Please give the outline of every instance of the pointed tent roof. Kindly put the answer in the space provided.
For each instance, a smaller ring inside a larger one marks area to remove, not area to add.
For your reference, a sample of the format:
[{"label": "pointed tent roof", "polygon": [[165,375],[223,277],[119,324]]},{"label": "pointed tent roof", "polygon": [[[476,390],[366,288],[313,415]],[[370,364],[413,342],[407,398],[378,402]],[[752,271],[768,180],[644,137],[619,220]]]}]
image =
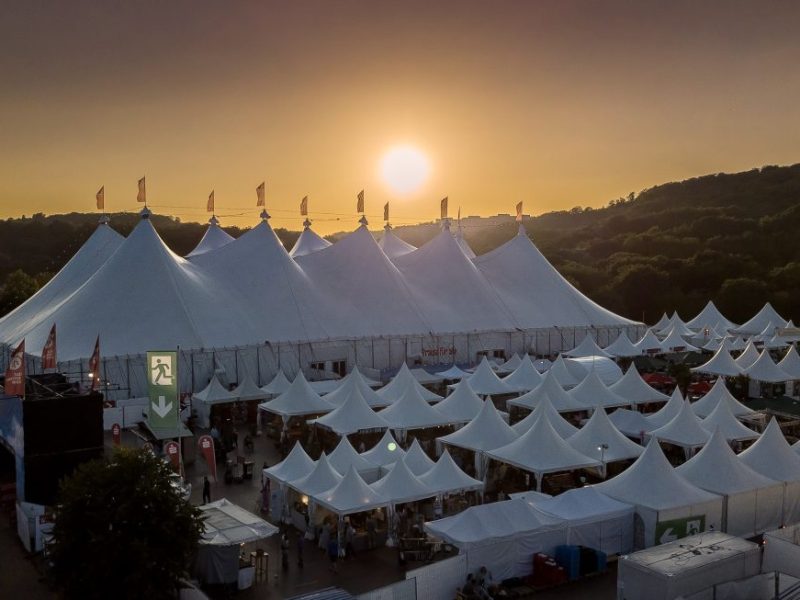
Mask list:
[{"label": "pointed tent roof", "polygon": [[343,435],[336,447],[328,456],[328,461],[333,468],[340,474],[346,473],[350,466],[354,466],[359,473],[366,471],[373,470],[378,466],[365,458],[355,450],[347,437]]},{"label": "pointed tent roof", "polygon": [[699,488],[725,495],[777,486],[780,483],[753,470],[740,460],[730,447],[721,431],[716,430],[703,449],[685,463],[676,468],[677,472]]},{"label": "pointed tent roof", "polygon": [[403,457],[402,461],[415,475],[420,476],[429,471],[434,466],[434,462],[425,452],[420,445],[416,437]]},{"label": "pointed tent roof", "polygon": [[707,341],[702,347],[702,349],[707,350],[711,352],[716,352],[722,344],[725,338],[719,337],[713,337]]},{"label": "pointed tent roof", "polygon": [[606,353],[614,357],[633,357],[641,355],[641,351],[633,344],[625,331],[621,331],[616,340],[604,348]]},{"label": "pointed tent roof", "polygon": [[512,357],[499,366],[496,370],[497,373],[511,373],[517,369],[520,365],[522,363],[522,359],[518,353],[514,353]]},{"label": "pointed tent roof", "polygon": [[734,359],[730,353],[730,340],[725,338],[709,361],[697,367],[692,368],[690,371],[708,373],[723,376],[737,376],[742,373],[742,369]]},{"label": "pointed tent roof", "polygon": [[610,357],[612,355],[599,347],[591,333],[587,333],[587,334],[580,343],[573,349],[563,353],[564,356],[575,357],[580,357],[599,356]]},{"label": "pointed tent roof", "polygon": [[724,401],[720,401],[712,412],[701,422],[702,426],[710,432],[717,432],[723,436],[727,441],[740,441],[756,439],[759,434],[741,423],[734,415],[728,403]]},{"label": "pointed tent roof", "polygon": [[658,332],[661,335],[667,337],[673,334],[673,333],[680,337],[691,337],[695,335],[695,332],[691,329],[681,320],[678,318],[671,323],[668,327]]},{"label": "pointed tent roof", "polygon": [[794,380],[800,379],[800,357],[794,345],[790,345],[786,353],[777,366],[790,377]]},{"label": "pointed tent roof", "polygon": [[360,431],[369,430],[380,430],[390,427],[384,418],[370,408],[363,396],[357,388],[353,388],[352,392],[348,394],[346,400],[331,412],[312,421],[312,423],[332,431],[340,435],[346,435]]},{"label": "pointed tent roof", "polygon": [[443,379],[441,376],[434,374],[429,373],[426,369],[422,368],[414,368],[409,371],[415,379],[422,385],[434,385],[442,383]]},{"label": "pointed tent roof", "polygon": [[634,344],[634,345],[642,354],[654,351],[662,352],[662,344],[651,328],[647,330],[641,339]]},{"label": "pointed tent roof", "polygon": [[550,367],[547,372],[556,378],[559,384],[563,387],[568,387],[576,385],[584,378],[585,372],[578,366],[570,361],[565,360],[563,355],[559,354]]},{"label": "pointed tent roof", "polygon": [[543,417],[549,419],[551,424],[557,432],[562,438],[566,439],[575,434],[579,430],[561,416],[554,407],[548,396],[544,395],[539,402],[534,410],[523,419],[511,426],[513,430],[520,435],[528,431],[538,419]]},{"label": "pointed tent roof", "polygon": [[757,335],[751,337],[752,341],[759,343],[759,342],[763,343],[768,341],[772,339],[776,336],[778,327],[770,323]]},{"label": "pointed tent roof", "polygon": [[792,379],[791,376],[781,370],[775,363],[770,356],[769,351],[765,349],[761,351],[760,355],[754,363],[748,367],[744,369],[744,373],[752,379],[759,381],[773,383],[781,383]]},{"label": "pointed tent roof", "polygon": [[344,515],[366,511],[385,506],[389,504],[389,500],[371,488],[358,473],[352,465],[343,478],[335,487],[315,496],[315,501],[319,504],[337,515]]},{"label": "pointed tent roof", "polygon": [[284,373],[282,369],[279,369],[271,381],[267,384],[261,387],[261,389],[264,393],[277,396],[287,391],[290,387],[291,383]]},{"label": "pointed tent roof", "polygon": [[693,412],[688,401],[684,401],[679,413],[666,424],[652,431],[648,435],[661,441],[683,447],[692,448],[704,445],[712,434],[702,426],[702,422]]},{"label": "pointed tent roof", "polygon": [[313,496],[323,491],[330,489],[342,480],[342,476],[331,466],[326,455],[324,451],[310,473],[295,480],[289,481],[289,486],[302,494]]},{"label": "pointed tent roof", "polygon": [[387,223],[384,227],[384,233],[378,243],[380,247],[386,255],[388,257],[393,260],[399,257],[414,251],[418,248],[400,239],[397,235],[393,233],[391,225]]},{"label": "pointed tent roof", "polygon": [[437,492],[427,484],[422,482],[419,477],[412,472],[403,460],[396,462],[391,470],[379,480],[370,485],[373,490],[393,503],[402,503],[411,502],[435,496]]},{"label": "pointed tent roof", "polygon": [[562,388],[551,369],[545,375],[540,385],[524,395],[508,400],[507,403],[510,406],[517,406],[525,408],[534,409],[541,401],[543,397],[547,396],[554,408],[559,412],[571,412],[587,410],[591,408],[570,395]]},{"label": "pointed tent roof", "polygon": [[293,258],[310,254],[328,247],[332,244],[320,236],[310,228],[311,222],[307,219],[304,223],[304,228],[289,254]]},{"label": "pointed tent roof", "polygon": [[219,381],[215,374],[204,389],[194,394],[193,399],[201,401],[206,404],[213,404],[228,403],[236,401],[237,399],[234,393],[226,389]]},{"label": "pointed tent roof", "polygon": [[681,393],[680,389],[677,385],[667,403],[657,411],[646,416],[647,419],[651,426],[652,431],[669,423],[674,417],[678,415],[684,405],[684,398]]},{"label": "pointed tent roof", "polygon": [[484,356],[473,374],[466,378],[466,380],[472,390],[479,395],[489,395],[514,393],[514,391],[510,386],[502,381],[492,369],[486,356]]},{"label": "pointed tent roof", "polygon": [[597,460],[585,455],[574,449],[562,438],[558,434],[551,424],[549,419],[545,417],[537,420],[530,429],[516,440],[502,447],[486,452],[491,458],[534,473],[538,475],[552,472],[565,471],[598,466],[602,464]]},{"label": "pointed tent roof", "polygon": [[[587,456],[599,457],[606,464],[617,461],[637,458],[644,451],[643,447],[629,439],[618,430],[611,421],[603,408],[595,410],[588,422],[578,431],[566,440],[570,446]],[[607,447],[602,452],[598,450],[604,443]]]},{"label": "pointed tent roof", "polygon": [[335,406],[341,405],[357,390],[371,408],[378,408],[388,406],[392,401],[377,394],[369,385],[356,366],[355,366],[352,371],[343,378],[335,389],[324,396],[325,400]]},{"label": "pointed tent roof", "polygon": [[768,301],[751,319],[734,330],[735,332],[745,334],[758,334],[764,330],[766,326],[772,326],[781,328],[787,326],[787,320],[780,316]]},{"label": "pointed tent roof", "polygon": [[186,255],[186,258],[191,258],[217,249],[233,241],[233,237],[219,227],[217,218],[213,216],[209,220],[209,224],[201,239],[195,248],[190,253]]},{"label": "pointed tent roof", "polygon": [[401,366],[396,376],[385,386],[375,392],[380,396],[386,400],[391,404],[400,398],[408,387],[414,388],[423,398],[427,402],[441,401],[442,397],[424,387],[413,375],[405,362]]},{"label": "pointed tent roof", "polygon": [[566,392],[579,402],[587,406],[607,408],[625,406],[632,404],[630,400],[619,395],[609,389],[603,382],[595,371],[591,371],[582,382],[572,389]]},{"label": "pointed tent roof", "polygon": [[662,330],[668,327],[671,322],[670,318],[665,311],[662,315],[658,322],[657,322],[651,326],[651,329],[658,331]]},{"label": "pointed tent roof", "polygon": [[422,482],[437,493],[452,493],[482,489],[485,487],[483,482],[469,476],[455,463],[447,449],[446,448],[442,454],[431,469],[418,477]]},{"label": "pointed tent roof", "polygon": [[754,444],[738,455],[741,460],[752,469],[765,476],[780,481],[794,482],[800,480],[800,457],[792,449],[786,440],[775,418],[772,418],[760,437]]},{"label": "pointed tent roof", "polygon": [[441,377],[448,380],[458,380],[463,379],[470,376],[470,373],[459,368],[454,364],[451,367],[444,371],[438,372],[436,374]]},{"label": "pointed tent roof", "polygon": [[543,377],[536,368],[527,353],[519,362],[519,364],[511,374],[501,380],[512,389],[516,391],[525,392],[532,390],[542,382]]},{"label": "pointed tent roof", "polygon": [[372,448],[361,454],[367,460],[379,466],[386,466],[395,462],[403,457],[406,453],[397,442],[389,429],[387,429],[380,441]]},{"label": "pointed tent roof", "polygon": [[[662,351],[666,353],[673,352],[696,351],[699,349],[685,341],[681,334],[676,326],[673,326],[666,337],[661,344]],[[688,334],[690,335],[693,333],[687,329]]]},{"label": "pointed tent roof", "polygon": [[422,396],[414,387],[408,386],[400,397],[388,407],[380,411],[379,415],[388,423],[391,429],[396,430],[422,429],[446,425],[451,423],[448,417],[439,412],[424,400]]},{"label": "pointed tent roof", "polygon": [[240,384],[231,392],[239,401],[263,400],[267,398],[268,394],[258,387],[251,377],[246,374]]},{"label": "pointed tent roof", "polygon": [[702,397],[692,404],[692,409],[699,417],[704,418],[711,414],[721,402],[727,404],[732,414],[736,417],[754,413],[754,411],[737,400],[729,391],[725,383],[724,378],[720,377],[715,382],[711,389]]},{"label": "pointed tent roof", "polygon": [[774,335],[768,339],[764,341],[763,348],[774,349],[784,348],[790,345],[790,342],[785,339],[776,332]]},{"label": "pointed tent roof", "polygon": [[745,349],[747,344],[744,338],[739,336],[733,336],[725,339],[730,339],[730,350],[732,351]]},{"label": "pointed tent roof", "polygon": [[609,387],[609,390],[628,400],[633,404],[638,404],[668,400],[669,396],[653,388],[644,381],[639,374],[634,364],[631,364],[627,371],[619,381]]},{"label": "pointed tent roof", "polygon": [[442,414],[451,423],[466,423],[470,421],[480,412],[483,407],[484,402],[469,386],[465,380],[461,380],[447,397],[435,406],[436,411]]},{"label": "pointed tent roof", "polygon": [[463,235],[463,231],[462,227],[459,223],[456,230],[453,234],[453,238],[454,238],[458,246],[466,258],[471,260],[477,257],[476,255],[467,242]]},{"label": "pointed tent roof", "polygon": [[609,415],[609,419],[620,432],[630,437],[642,437],[642,435],[651,431],[655,428],[650,422],[645,415],[637,411],[626,409],[617,409]]},{"label": "pointed tent roof", "polygon": [[570,489],[556,496],[532,500],[532,505],[548,514],[562,518],[573,523],[577,520],[584,520],[588,518],[603,516],[608,517],[616,514],[629,514],[633,512],[633,507],[629,504],[615,500],[601,493],[593,486],[585,486],[583,487]]},{"label": "pointed tent roof", "polygon": [[620,474],[593,487],[603,494],[624,502],[657,510],[663,510],[713,501],[721,501],[720,497],[697,487],[675,471],[668,461],[656,440],[651,440],[640,457],[633,464]]},{"label": "pointed tent roof", "polygon": [[284,416],[321,414],[330,412],[336,407],[322,398],[311,388],[302,371],[298,371],[294,381],[290,384],[289,388],[273,400],[259,404],[259,408],[266,411]]},{"label": "pointed tent roof", "polygon": [[446,225],[439,234],[414,252],[395,258],[394,263],[401,271],[427,322],[436,324],[437,331],[450,332],[504,330],[515,329],[517,325],[495,291],[489,284],[481,272],[461,250]]},{"label": "pointed tent roof", "polygon": [[285,459],[279,463],[264,470],[267,475],[281,482],[286,482],[304,477],[314,469],[315,463],[308,455],[303,448],[301,443],[297,441]]},{"label": "pointed tent roof", "polygon": [[451,434],[439,438],[437,439],[443,443],[479,452],[498,448],[505,445],[518,438],[518,434],[504,421],[491,401],[486,401],[478,415],[464,427]]},{"label": "pointed tent roof", "polygon": [[[102,219],[97,227],[77,252],[62,268],[59,272],[38,291],[19,306],[0,319],[0,340],[7,343],[16,343],[25,336],[33,321],[37,321],[42,313],[48,314],[90,279],[126,239],[109,226],[106,219]],[[36,351],[37,346],[32,345],[29,338],[28,343],[29,352]],[[45,335],[45,340],[52,323],[45,320],[48,331]],[[62,353],[59,343],[59,360]],[[86,355],[91,352],[91,348],[87,348]],[[59,342],[61,337],[61,331],[59,326]]]},{"label": "pointed tent roof", "polygon": [[579,327],[584,326],[609,326],[630,325],[634,323],[603,308],[585,296],[573,286],[554,268],[534,245],[521,225],[516,236],[503,245],[474,259],[475,265],[479,268],[501,298],[520,328],[549,328],[555,326]]},{"label": "pointed tent roof", "polygon": [[716,325],[722,323],[727,330],[736,327],[736,324],[728,319],[718,310],[713,301],[709,300],[703,309],[692,319],[686,323],[688,327],[695,329],[700,329],[710,324]]}]

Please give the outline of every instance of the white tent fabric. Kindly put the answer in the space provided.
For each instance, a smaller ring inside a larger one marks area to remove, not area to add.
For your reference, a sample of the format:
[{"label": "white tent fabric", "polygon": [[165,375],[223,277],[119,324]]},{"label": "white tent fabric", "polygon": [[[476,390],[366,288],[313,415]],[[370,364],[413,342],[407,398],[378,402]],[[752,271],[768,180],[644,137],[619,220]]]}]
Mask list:
[{"label": "white tent fabric", "polygon": [[734,351],[745,350],[747,343],[743,337],[737,336],[732,336],[730,339],[730,350]]},{"label": "white tent fabric", "polygon": [[425,385],[434,385],[438,384],[442,382],[444,378],[438,375],[430,373],[424,369],[420,368],[409,369],[412,375],[420,384]]},{"label": "white tent fabric", "polygon": [[251,377],[246,375],[238,386],[231,392],[238,400],[243,401],[263,400],[267,398],[268,394],[258,387]]},{"label": "white tent fabric", "polygon": [[564,359],[563,355],[559,355],[553,362],[546,373],[556,378],[561,387],[571,387],[577,385],[585,376],[587,372],[583,369],[576,363]]},{"label": "white tent fabric", "polygon": [[751,339],[756,343],[764,343],[774,338],[777,332],[778,327],[770,323],[757,335],[751,337]]},{"label": "white tent fabric", "polygon": [[317,394],[310,386],[300,370],[287,390],[274,399],[260,404],[259,409],[279,415],[285,418],[298,415],[305,415],[324,414],[330,412],[336,408]]},{"label": "white tent fabric", "polygon": [[519,362],[515,370],[501,380],[514,391],[525,392],[530,391],[539,385],[542,381],[543,377],[536,368],[527,353]]},{"label": "white tent fabric", "polygon": [[315,462],[307,454],[299,441],[297,441],[285,459],[277,464],[264,470],[264,474],[277,481],[283,483],[294,480],[297,480],[309,474],[315,468]]},{"label": "white tent fabric", "polygon": [[[509,394],[515,392],[510,386],[502,381],[492,369],[485,355],[473,374],[465,378],[470,387],[476,394],[483,395]],[[455,386],[451,385],[451,388]]]},{"label": "white tent fabric", "polygon": [[[518,354],[515,353],[511,358],[499,366],[496,370],[497,373],[511,373],[517,369],[521,365],[522,361],[522,357]],[[526,353],[525,356],[529,356]]]},{"label": "white tent fabric", "polygon": [[719,337],[713,337],[706,342],[707,343],[702,344],[702,349],[715,353],[719,349],[725,338]]},{"label": "white tent fabric", "polygon": [[637,341],[634,345],[640,352],[641,354],[662,353],[662,343],[655,334],[652,329],[648,329],[640,340]]},{"label": "white tent fabric", "polygon": [[729,442],[752,440],[759,437],[758,433],[742,424],[734,415],[730,407],[729,403],[723,400],[719,402],[711,413],[702,420],[702,426],[710,432],[717,432]]},{"label": "white tent fabric", "polygon": [[478,452],[482,452],[503,446],[518,438],[518,434],[504,421],[491,401],[485,401],[479,414],[465,426],[451,434],[436,439],[442,443]]},{"label": "white tent fabric", "polygon": [[673,311],[672,315],[668,319],[665,324],[661,327],[652,327],[653,332],[657,334],[666,335],[669,329],[670,329],[676,324],[683,324],[682,320],[678,314],[677,311]]},{"label": "white tent fabric", "polygon": [[791,344],[776,332],[772,337],[764,341],[763,348],[776,349],[785,348]]},{"label": "white tent fabric", "polygon": [[530,501],[534,507],[549,515],[564,519],[568,527],[568,544],[579,545],[598,550],[609,555],[624,554],[632,551],[634,544],[634,518],[635,510],[632,505],[615,500],[599,492],[595,487],[588,486],[569,490],[552,498],[535,499]]},{"label": "white tent fabric", "polygon": [[200,543],[211,545],[236,546],[266,538],[278,533],[279,529],[270,523],[245,510],[224,498],[198,507],[202,512],[204,528]]},{"label": "white tent fabric", "polygon": [[411,502],[435,496],[437,492],[428,485],[422,482],[419,477],[412,472],[403,460],[397,462],[389,472],[371,485],[373,490],[392,503],[402,503]]},{"label": "white tent fabric", "polygon": [[448,450],[445,450],[433,466],[425,473],[419,476],[419,480],[437,493],[447,493],[449,494],[468,491],[483,490],[484,486],[484,482],[471,477],[458,467],[450,455]]},{"label": "white tent fabric", "polygon": [[619,326],[636,325],[633,321],[625,319],[599,306],[582,294],[561,276],[533,244],[521,225],[517,235],[504,245],[474,259],[474,263],[482,272],[511,313],[519,328],[534,328],[589,325],[602,326]]},{"label": "white tent fabric", "polygon": [[192,395],[192,409],[197,413],[198,423],[202,428],[209,428],[211,425],[210,421],[211,407],[213,405],[236,402],[237,398],[232,391],[228,391],[219,381],[215,374],[207,386],[202,390]]},{"label": "white tent fabric", "polygon": [[463,235],[463,230],[460,224],[459,224],[456,230],[453,234],[453,237],[464,255],[470,260],[476,258],[476,255],[467,242]]},{"label": "white tent fabric", "polygon": [[634,345],[625,331],[621,331],[616,340],[604,348],[604,351],[609,355],[620,358],[627,357],[633,357],[641,355],[641,350]]},{"label": "white tent fabric", "polygon": [[567,392],[571,396],[580,403],[588,406],[609,408],[630,405],[631,401],[611,391],[600,379],[596,372],[591,371],[581,383]]},{"label": "white tent fabric", "polygon": [[446,380],[458,380],[466,378],[470,376],[470,373],[459,368],[455,365],[453,365],[445,371],[437,372],[436,374]]},{"label": "white tent fabric", "polygon": [[646,433],[655,429],[654,425],[641,412],[625,409],[617,409],[609,415],[609,419],[619,431],[629,437],[642,439]]},{"label": "white tent fabric", "polygon": [[800,380],[800,357],[794,345],[790,345],[785,355],[777,365],[781,371],[785,372],[792,380]]},{"label": "white tent fabric", "polygon": [[267,384],[261,387],[261,390],[265,393],[272,396],[278,396],[290,389],[291,383],[281,369],[279,369],[273,379]]},{"label": "white tent fabric", "polygon": [[738,417],[754,413],[754,411],[737,400],[729,391],[725,383],[724,378],[719,377],[711,388],[708,393],[692,404],[692,408],[699,417],[704,418],[711,414],[720,403],[726,403],[733,415]]},{"label": "white tent fabric", "polygon": [[383,417],[370,408],[360,391],[354,386],[344,402],[328,414],[310,421],[316,425],[328,429],[341,436],[361,431],[380,430],[390,427]]},{"label": "white tent fabric", "polygon": [[[587,423],[578,431],[567,439],[568,444],[586,456],[599,458],[605,464],[624,460],[635,459],[643,453],[644,448],[627,438],[614,426],[603,408],[598,408]],[[606,445],[602,452],[598,449]]]},{"label": "white tent fabric", "polygon": [[697,330],[710,324],[715,325],[722,323],[726,329],[736,328],[736,324],[729,320],[722,314],[711,300],[710,300],[700,312],[692,319],[686,323],[688,327]]},{"label": "white tent fabric", "polygon": [[389,505],[389,500],[378,493],[368,485],[352,466],[340,482],[334,487],[320,494],[314,496],[315,503],[340,516],[366,511]]},{"label": "white tent fabric", "polygon": [[197,246],[185,257],[191,258],[217,249],[233,241],[233,237],[219,227],[217,218],[213,215],[209,221],[209,225]]},{"label": "white tent fabric", "polygon": [[310,386],[318,395],[323,396],[329,394],[339,388],[342,384],[344,378],[333,378],[329,379],[315,380],[308,382]]},{"label": "white tent fabric", "polygon": [[425,452],[420,445],[418,440],[414,439],[410,447],[402,458],[403,463],[416,475],[420,476],[428,472],[434,466],[434,462]]},{"label": "white tent fabric", "polygon": [[401,396],[388,407],[380,411],[379,414],[393,430],[423,429],[447,425],[452,423],[450,419],[426,402],[416,388],[407,386]]},{"label": "white tent fabric", "polygon": [[375,408],[379,408],[387,406],[392,403],[392,399],[383,397],[379,395],[372,389],[356,367],[342,379],[334,390],[324,396],[324,399],[335,406],[339,406],[345,403],[352,394],[357,393],[364,399],[368,406]]},{"label": "white tent fabric", "polygon": [[[469,386],[466,380],[461,380],[447,397],[435,406],[436,411],[445,417],[452,424],[467,423],[477,416],[483,407],[484,402]],[[491,403],[491,398],[486,401]]]},{"label": "white tent fabric", "polygon": [[392,404],[400,398],[409,387],[414,388],[421,397],[427,402],[436,402],[443,398],[426,388],[413,376],[406,363],[403,363],[400,368],[396,376],[385,386],[375,392],[380,396],[386,400],[388,404]]},{"label": "white tent fabric", "polygon": [[667,313],[663,313],[660,319],[653,325],[650,327],[655,331],[659,331],[664,329],[668,327],[671,322],[669,317]]},{"label": "white tent fabric", "polygon": [[684,403],[684,398],[679,387],[676,387],[666,404],[657,411],[646,416],[647,419],[651,426],[651,431],[659,428],[670,422],[683,409]]},{"label": "white tent fabric", "polygon": [[390,430],[387,429],[380,441],[372,448],[361,454],[361,456],[370,462],[381,467],[389,465],[401,459],[405,454],[405,450],[402,449],[393,436]]},{"label": "white tent fabric", "polygon": [[746,465],[734,454],[721,432],[717,430],[703,449],[688,461],[676,469],[677,472],[699,488],[721,495],[724,499],[722,528],[725,532],[744,537],[751,537],[780,526],[782,522],[783,484],[758,473]]},{"label": "white tent fabric", "polygon": [[690,369],[694,372],[699,372],[713,374],[723,376],[736,376],[742,374],[742,369],[730,354],[731,344],[729,338],[725,338],[718,347],[711,359],[707,362],[697,367]]},{"label": "white tent fabric", "polygon": [[632,404],[641,404],[668,400],[669,396],[653,388],[642,379],[634,364],[631,364],[627,371],[619,381],[609,387],[610,391],[626,399]]},{"label": "white tent fabric", "polygon": [[768,301],[751,319],[733,330],[738,333],[753,335],[758,334],[763,331],[766,327],[771,325],[775,327],[783,328],[787,325],[788,321],[779,315]]},{"label": "white tent fabric", "polygon": [[618,475],[594,486],[601,493],[615,499],[635,506],[643,527],[641,538],[636,540],[636,547],[649,547],[659,543],[655,536],[656,527],[658,522],[690,517],[705,516],[705,529],[712,528],[719,530],[722,518],[722,497],[700,489],[676,472],[667,460],[657,442],[653,439],[635,463]]},{"label": "white tent fabric", "polygon": [[290,257],[295,258],[307,255],[328,247],[332,244],[320,236],[310,228],[311,224],[310,220],[306,219],[304,223],[304,228],[290,252]]},{"label": "white tent fabric", "polygon": [[648,438],[652,437],[664,442],[679,446],[689,450],[695,449],[704,445],[711,436],[711,432],[704,428],[700,419],[694,414],[688,401],[684,401],[679,413],[666,424],[646,434]]},{"label": "white tent fabric", "polygon": [[566,359],[565,363],[570,370],[578,376],[579,383],[590,372],[595,372],[605,385],[610,386],[619,381],[623,375],[622,371],[615,361],[609,358],[600,356],[590,356]]},{"label": "white tent fabric", "polygon": [[767,349],[760,352],[760,354],[756,361],[751,365],[744,369],[744,373],[749,377],[754,380],[771,383],[779,383],[791,380],[791,376],[781,370],[772,359]]},{"label": "white tent fabric", "polygon": [[384,227],[384,232],[378,244],[385,254],[392,260],[409,253],[417,249],[416,247],[402,240],[392,232],[392,227],[387,223]]},{"label": "white tent fabric", "polygon": [[[673,326],[666,338],[661,342],[661,348],[664,353],[683,352],[692,351],[696,351],[699,349],[688,343],[681,335],[677,326]],[[688,334],[691,335],[692,332],[687,329]]]},{"label": "white tent fabric", "polygon": [[572,412],[589,410],[591,407],[581,402],[564,391],[552,370],[550,370],[544,376],[541,384],[530,392],[516,398],[508,399],[507,405],[531,409],[534,410],[544,397],[547,397],[555,409],[559,412]]},{"label": "white tent fabric", "polygon": [[573,357],[579,357],[600,356],[609,357],[613,355],[600,348],[591,334],[587,334],[579,344],[573,349],[563,353],[564,356]]},{"label": "white tent fabric", "polygon": [[311,472],[304,476],[288,482],[289,487],[301,494],[313,496],[333,487],[342,480],[342,476],[330,465],[327,456],[324,452],[316,462]]},{"label": "white tent fabric", "polygon": [[658,333],[666,338],[674,335],[678,340],[682,337],[691,337],[695,335],[695,332],[691,329],[678,317],[665,329],[659,330]]},{"label": "white tent fabric", "polygon": [[579,430],[561,416],[555,408],[547,395],[544,395],[540,400],[534,410],[523,419],[511,426],[513,430],[520,435],[528,431],[533,425],[545,413],[556,431],[562,438],[566,439],[575,434]]},{"label": "white tent fabric", "polygon": [[380,467],[367,459],[355,450],[347,437],[343,436],[335,448],[327,457],[330,464],[339,474],[345,474],[352,465],[366,481],[371,482],[375,481],[378,477],[380,473]]}]

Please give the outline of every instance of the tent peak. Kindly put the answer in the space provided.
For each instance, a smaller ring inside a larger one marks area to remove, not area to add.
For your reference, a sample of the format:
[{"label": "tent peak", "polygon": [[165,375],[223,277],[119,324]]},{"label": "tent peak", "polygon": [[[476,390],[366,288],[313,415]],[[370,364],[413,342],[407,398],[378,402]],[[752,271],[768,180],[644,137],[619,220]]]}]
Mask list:
[{"label": "tent peak", "polygon": [[266,209],[263,209],[259,215],[262,220],[263,221],[267,221],[270,217],[270,216]]},{"label": "tent peak", "polygon": [[368,224],[368,220],[367,220],[365,215],[362,215],[358,222],[361,224],[359,225],[366,227]]},{"label": "tent peak", "polygon": [[150,218],[152,211],[146,206],[142,208],[142,209],[139,213],[140,216],[142,220],[146,220]]},{"label": "tent peak", "polygon": [[218,226],[219,222],[219,221],[213,213],[212,216],[209,220],[208,223],[213,226]]},{"label": "tent peak", "polygon": [[305,229],[309,229],[312,223],[310,219],[306,218],[303,223],[304,230]]}]

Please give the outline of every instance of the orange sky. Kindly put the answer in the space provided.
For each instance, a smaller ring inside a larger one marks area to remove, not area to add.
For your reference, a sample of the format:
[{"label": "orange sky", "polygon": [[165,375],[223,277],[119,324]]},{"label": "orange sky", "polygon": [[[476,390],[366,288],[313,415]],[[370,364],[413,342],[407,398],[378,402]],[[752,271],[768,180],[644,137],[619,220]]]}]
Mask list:
[{"label": "orange sky", "polygon": [[[213,187],[222,224],[249,225],[257,221],[255,186],[267,179],[267,202],[276,227],[300,228],[299,201],[307,194],[316,229],[323,233],[354,228],[356,192],[365,187],[370,224],[379,227],[383,204],[389,200],[394,224],[437,218],[439,198],[449,195],[452,214],[460,204],[464,215],[509,212],[522,199],[527,213],[594,205],[658,183],[709,173],[800,161],[800,72],[800,5],[793,2],[480,2],[303,0],[236,2],[51,2],[48,9],[18,2],[0,18],[0,216],[93,210],[95,190],[105,184],[107,210],[135,210],[136,179],[145,173],[152,210],[204,222],[206,197]],[[409,197],[394,196],[377,174],[381,154],[396,143],[414,144],[429,156],[433,172],[424,186]]]}]

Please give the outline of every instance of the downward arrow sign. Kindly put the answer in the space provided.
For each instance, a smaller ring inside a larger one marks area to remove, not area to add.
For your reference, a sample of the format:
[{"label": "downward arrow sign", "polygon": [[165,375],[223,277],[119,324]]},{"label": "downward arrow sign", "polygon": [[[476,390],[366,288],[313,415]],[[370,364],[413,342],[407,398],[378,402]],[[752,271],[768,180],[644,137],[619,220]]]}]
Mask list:
[{"label": "downward arrow sign", "polygon": [[659,544],[664,544],[678,539],[677,536],[673,534],[673,528],[668,528],[662,535],[659,540]]},{"label": "downward arrow sign", "polygon": [[151,403],[151,407],[156,413],[159,417],[163,418],[171,411],[173,406],[172,402],[165,403],[165,396],[158,396],[158,404],[154,403]]}]

